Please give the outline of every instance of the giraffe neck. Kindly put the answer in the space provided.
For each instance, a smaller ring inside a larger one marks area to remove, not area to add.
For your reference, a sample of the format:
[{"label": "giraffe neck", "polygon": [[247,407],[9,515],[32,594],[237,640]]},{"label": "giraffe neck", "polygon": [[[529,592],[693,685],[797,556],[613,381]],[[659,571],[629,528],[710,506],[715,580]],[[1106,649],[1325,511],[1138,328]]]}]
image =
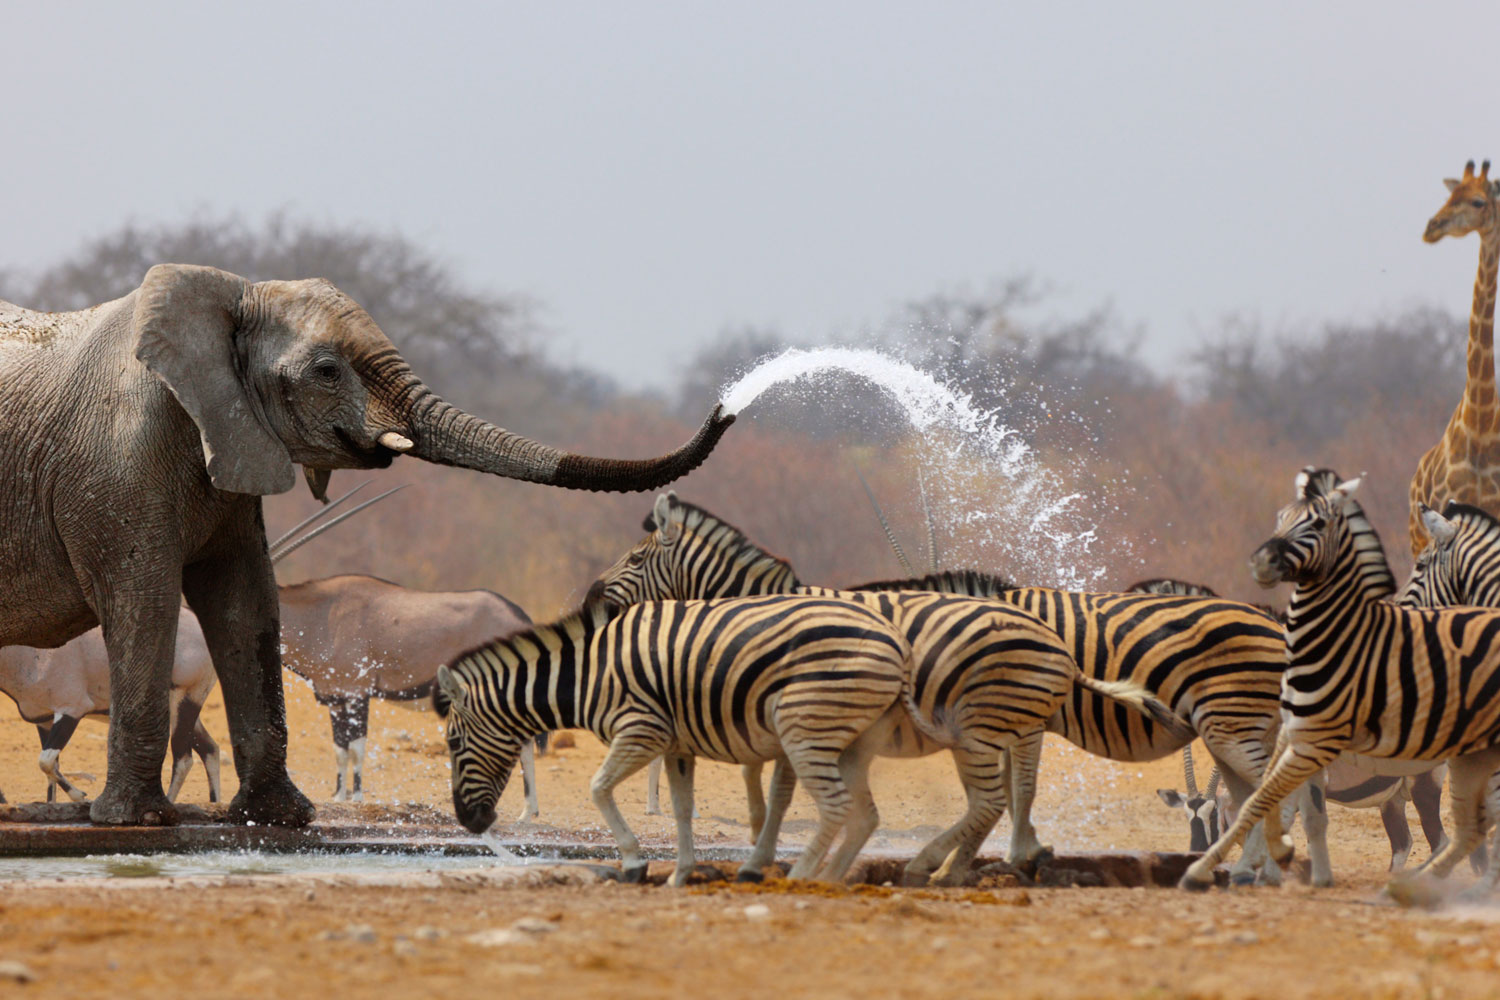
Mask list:
[{"label": "giraffe neck", "polygon": [[1474,287],[1467,352],[1467,373],[1464,398],[1463,428],[1473,437],[1488,438],[1500,435],[1500,408],[1497,409],[1493,341],[1494,312],[1496,301],[1497,268],[1500,264],[1500,212],[1494,222],[1481,232],[1480,260]]}]

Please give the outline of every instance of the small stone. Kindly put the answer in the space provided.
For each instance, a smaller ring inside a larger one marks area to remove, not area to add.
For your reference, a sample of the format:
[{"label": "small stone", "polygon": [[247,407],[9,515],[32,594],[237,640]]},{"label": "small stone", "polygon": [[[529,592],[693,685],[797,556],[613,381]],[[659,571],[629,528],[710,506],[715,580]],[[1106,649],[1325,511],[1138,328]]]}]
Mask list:
[{"label": "small stone", "polygon": [[23,963],[15,960],[0,960],[0,981],[6,981],[20,983],[28,983],[37,980],[36,973]]},{"label": "small stone", "polygon": [[1158,947],[1161,943],[1159,939],[1148,935],[1142,935],[1131,938],[1128,943],[1131,947],[1142,948],[1153,948]]},{"label": "small stone", "polygon": [[429,925],[421,925],[412,932],[412,937],[420,941],[435,941],[445,936],[446,932],[439,928]]},{"label": "small stone", "polygon": [[805,910],[811,908],[811,903],[807,900],[799,900],[794,903],[794,908],[798,910]]},{"label": "small stone", "polygon": [[416,944],[410,940],[403,938],[394,942],[392,948],[393,954],[403,957],[410,957],[416,955],[418,951]]},{"label": "small stone", "polygon": [[1102,941],[1107,940],[1112,937],[1112,933],[1108,928],[1102,927],[1098,927],[1089,932],[1088,937],[1093,940]]},{"label": "small stone", "polygon": [[305,891],[304,900],[308,902],[313,902],[316,897],[316,892],[310,888]]},{"label": "small stone", "polygon": [[1257,944],[1260,940],[1259,935],[1253,931],[1241,931],[1230,936],[1230,941],[1235,944],[1242,945],[1250,945]]},{"label": "small stone", "polygon": [[343,933],[345,937],[355,942],[367,944],[376,942],[377,936],[375,930],[369,925],[358,924],[348,926]]},{"label": "small stone", "polygon": [[769,919],[771,915],[771,911],[768,905],[762,904],[752,904],[745,907],[743,911],[746,918],[752,921],[760,921]]},{"label": "small stone", "polygon": [[550,921],[535,917],[524,917],[512,924],[512,929],[524,933],[536,935],[548,934],[556,931],[557,927]]},{"label": "small stone", "polygon": [[516,945],[531,945],[534,939],[531,935],[508,928],[495,928],[473,933],[464,938],[468,943],[484,947],[498,947]]}]

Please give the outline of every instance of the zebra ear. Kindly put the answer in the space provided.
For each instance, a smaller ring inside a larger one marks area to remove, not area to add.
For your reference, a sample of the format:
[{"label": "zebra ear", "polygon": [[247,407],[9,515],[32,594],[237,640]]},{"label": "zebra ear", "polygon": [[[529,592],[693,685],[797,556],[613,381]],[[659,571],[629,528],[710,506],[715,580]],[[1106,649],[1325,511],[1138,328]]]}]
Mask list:
[{"label": "zebra ear", "polygon": [[464,707],[467,693],[461,684],[445,664],[438,668],[434,693],[434,707],[440,716],[446,718],[452,706]]},{"label": "zebra ear", "polygon": [[1364,474],[1362,472],[1361,476],[1339,483],[1333,490],[1340,495],[1340,499],[1347,501],[1356,493],[1362,483]]},{"label": "zebra ear", "polygon": [[1437,546],[1447,545],[1455,537],[1457,530],[1457,524],[1423,504],[1420,508],[1420,514],[1425,528]]},{"label": "zebra ear", "polygon": [[669,491],[658,496],[653,509],[653,518],[655,522],[658,542],[664,545],[672,544],[680,537],[685,512],[674,491]]}]

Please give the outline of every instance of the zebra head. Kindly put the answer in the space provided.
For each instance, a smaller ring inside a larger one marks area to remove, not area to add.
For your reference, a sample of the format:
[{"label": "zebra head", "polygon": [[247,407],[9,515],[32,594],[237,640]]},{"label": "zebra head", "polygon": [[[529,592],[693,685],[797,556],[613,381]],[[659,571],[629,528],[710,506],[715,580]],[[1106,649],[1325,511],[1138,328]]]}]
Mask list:
[{"label": "zebra head", "polygon": [[673,491],[660,494],[643,525],[648,534],[593,583],[585,603],[605,602],[618,606],[657,600],[732,597],[791,592],[799,583],[790,564],[753,544],[741,530],[702,508],[679,500]]},{"label": "zebra head", "polygon": [[1277,527],[1271,538],[1256,550],[1250,561],[1252,576],[1263,587],[1268,588],[1282,582],[1309,584],[1321,580],[1333,565],[1342,542],[1348,534],[1344,523],[1345,505],[1359,486],[1358,478],[1329,487],[1328,482],[1338,480],[1331,471],[1306,467],[1296,477],[1296,501],[1278,511]]},{"label": "zebra head", "polygon": [[1412,574],[1399,595],[1398,602],[1406,606],[1431,607],[1462,605],[1493,605],[1500,594],[1500,521],[1477,507],[1449,501],[1442,514],[1421,503],[1418,510],[1430,539],[1418,556]]},{"label": "zebra head", "polygon": [[474,833],[483,834],[495,823],[497,805],[520,753],[525,736],[501,724],[494,713],[482,711],[477,703],[480,692],[465,680],[463,672],[445,665],[439,668],[433,692],[433,707],[445,724],[445,734],[450,756],[454,810],[460,823]]},{"label": "zebra head", "polygon": [[651,512],[642,523],[648,535],[629,550],[592,584],[585,600],[590,604],[603,601],[622,606],[653,600],[686,599],[701,596],[680,585],[684,575],[684,561],[680,556],[679,544],[686,534],[685,522],[688,508],[670,491],[658,495]]}]

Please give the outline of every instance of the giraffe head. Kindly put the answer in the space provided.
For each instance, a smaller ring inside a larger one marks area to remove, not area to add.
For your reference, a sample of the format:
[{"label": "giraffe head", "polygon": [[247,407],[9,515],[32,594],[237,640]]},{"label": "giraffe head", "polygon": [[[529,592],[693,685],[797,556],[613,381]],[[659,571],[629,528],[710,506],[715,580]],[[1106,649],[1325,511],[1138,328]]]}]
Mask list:
[{"label": "giraffe head", "polygon": [[1496,203],[1500,198],[1500,181],[1490,181],[1487,177],[1491,162],[1486,160],[1476,175],[1472,159],[1466,165],[1462,179],[1447,178],[1444,182],[1450,193],[1449,199],[1428,223],[1423,238],[1427,243],[1434,243],[1445,236],[1460,237],[1477,230],[1484,231],[1495,226],[1500,208]]}]

